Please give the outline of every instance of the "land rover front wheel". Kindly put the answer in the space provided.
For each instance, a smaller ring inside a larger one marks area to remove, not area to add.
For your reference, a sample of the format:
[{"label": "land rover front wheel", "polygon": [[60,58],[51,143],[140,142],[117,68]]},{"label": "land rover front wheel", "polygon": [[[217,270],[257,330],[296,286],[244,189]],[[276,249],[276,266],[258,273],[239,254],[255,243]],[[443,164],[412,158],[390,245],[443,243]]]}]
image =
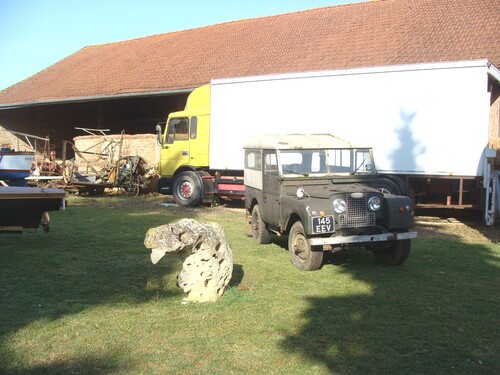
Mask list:
[{"label": "land rover front wheel", "polygon": [[258,205],[255,205],[252,211],[251,220],[251,224],[252,236],[255,242],[259,244],[266,244],[270,243],[270,233],[266,227],[264,222],[263,222],[259,207]]},{"label": "land rover front wheel", "polygon": [[410,240],[399,240],[392,243],[387,247],[377,249],[376,247],[373,251],[376,261],[382,264],[396,266],[403,264],[409,255],[410,249]]},{"label": "land rover front wheel", "polygon": [[173,185],[173,190],[172,192],[175,200],[179,205],[189,207],[194,207],[200,204],[202,200],[203,192],[203,185],[201,180],[195,172],[191,171],[186,171],[179,174],[175,179]]},{"label": "land rover front wheel", "polygon": [[323,252],[321,247],[312,247],[307,240],[303,226],[301,222],[297,221],[292,226],[289,233],[288,242],[288,246],[291,262],[296,268],[303,270],[310,271],[319,269],[321,266],[323,258]]}]

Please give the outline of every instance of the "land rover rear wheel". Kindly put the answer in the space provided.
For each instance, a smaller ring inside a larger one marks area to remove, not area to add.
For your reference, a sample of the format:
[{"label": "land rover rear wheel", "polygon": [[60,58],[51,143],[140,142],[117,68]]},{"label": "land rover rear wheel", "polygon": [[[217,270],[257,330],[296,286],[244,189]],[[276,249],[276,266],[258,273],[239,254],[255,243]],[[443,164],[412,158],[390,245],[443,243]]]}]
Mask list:
[{"label": "land rover rear wheel", "polygon": [[269,231],[266,227],[264,222],[263,222],[259,207],[258,205],[255,205],[252,211],[251,224],[252,236],[255,242],[259,244],[266,244],[270,243],[270,237],[271,235]]},{"label": "land rover rear wheel", "polygon": [[376,261],[382,264],[396,266],[403,264],[409,255],[411,243],[410,240],[400,240],[394,242],[388,247],[383,248],[379,249],[374,249],[373,251]]},{"label": "land rover rear wheel", "polygon": [[323,249],[320,247],[312,247],[307,240],[303,226],[301,222],[298,221],[293,224],[289,233],[288,242],[288,248],[289,250],[291,263],[297,268],[302,270],[309,271],[320,269],[323,259]]}]

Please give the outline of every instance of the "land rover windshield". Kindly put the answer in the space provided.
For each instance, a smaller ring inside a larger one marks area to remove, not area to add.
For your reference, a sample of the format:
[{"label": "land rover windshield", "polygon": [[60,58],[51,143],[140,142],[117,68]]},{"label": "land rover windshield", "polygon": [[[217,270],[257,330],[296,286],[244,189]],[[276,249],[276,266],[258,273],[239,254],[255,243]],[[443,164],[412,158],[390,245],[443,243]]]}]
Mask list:
[{"label": "land rover windshield", "polygon": [[281,174],[285,176],[314,176],[337,175],[372,175],[376,173],[370,148],[340,148],[338,149],[304,149],[282,150],[278,152],[278,157]]}]

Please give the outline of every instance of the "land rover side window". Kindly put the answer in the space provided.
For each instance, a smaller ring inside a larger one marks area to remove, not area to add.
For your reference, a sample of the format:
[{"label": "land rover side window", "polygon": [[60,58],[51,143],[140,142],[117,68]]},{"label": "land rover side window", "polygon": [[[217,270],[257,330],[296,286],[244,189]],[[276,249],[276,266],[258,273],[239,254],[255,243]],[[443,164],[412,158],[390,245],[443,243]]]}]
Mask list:
[{"label": "land rover side window", "polygon": [[198,117],[194,116],[191,118],[190,131],[190,139],[196,139],[197,135],[197,118]]},{"label": "land rover side window", "polygon": [[172,143],[175,141],[184,140],[188,140],[189,130],[189,118],[171,118],[168,124],[167,137],[167,143]]},{"label": "land rover side window", "polygon": [[276,152],[272,151],[273,152],[268,152],[264,154],[264,171],[265,175],[278,175],[278,170],[277,157]]},{"label": "land rover side window", "polygon": [[248,150],[246,151],[245,164],[245,168],[248,169],[257,170],[261,170],[261,155],[260,151],[252,150]]}]

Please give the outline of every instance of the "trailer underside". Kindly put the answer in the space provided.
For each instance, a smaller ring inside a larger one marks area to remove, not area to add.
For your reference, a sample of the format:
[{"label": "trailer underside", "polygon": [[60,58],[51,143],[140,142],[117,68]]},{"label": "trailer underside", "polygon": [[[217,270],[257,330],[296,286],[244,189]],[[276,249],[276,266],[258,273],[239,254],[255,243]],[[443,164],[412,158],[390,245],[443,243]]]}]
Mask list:
[{"label": "trailer underside", "polygon": [[406,176],[406,184],[409,188],[409,192],[413,199],[416,207],[425,208],[442,208],[467,209],[480,209],[484,202],[482,202],[482,178],[474,177],[461,177],[447,176],[443,177],[429,176]]}]

